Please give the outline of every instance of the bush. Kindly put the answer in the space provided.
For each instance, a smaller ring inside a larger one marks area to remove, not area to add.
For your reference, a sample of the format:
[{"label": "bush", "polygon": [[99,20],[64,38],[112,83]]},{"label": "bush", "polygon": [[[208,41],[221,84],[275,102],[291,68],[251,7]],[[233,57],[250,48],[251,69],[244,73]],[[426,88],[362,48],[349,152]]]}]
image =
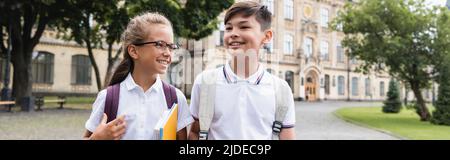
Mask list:
[{"label": "bush", "polygon": [[389,89],[387,93],[387,98],[384,102],[384,106],[382,107],[382,111],[385,113],[399,113],[401,109],[401,102],[399,92],[398,83],[393,80],[391,80],[389,84]]}]

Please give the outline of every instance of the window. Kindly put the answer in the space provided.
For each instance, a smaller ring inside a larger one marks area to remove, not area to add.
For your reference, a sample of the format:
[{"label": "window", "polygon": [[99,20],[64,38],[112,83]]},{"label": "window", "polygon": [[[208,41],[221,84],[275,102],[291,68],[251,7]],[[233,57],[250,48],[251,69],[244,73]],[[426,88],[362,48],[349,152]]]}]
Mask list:
[{"label": "window", "polygon": [[269,68],[268,68],[265,70],[271,74],[276,73],[273,69]]},{"label": "window", "polygon": [[285,19],[293,20],[294,18],[293,19],[294,12],[293,14],[294,10],[294,5],[293,0],[284,0],[284,15]]},{"label": "window", "polygon": [[323,60],[328,61],[329,59],[329,43],[326,41],[322,41],[321,44],[321,56]]},{"label": "window", "polygon": [[343,49],[340,43],[341,42],[339,42],[336,49],[337,53],[337,61],[341,63],[345,62],[344,61],[344,54]]},{"label": "window", "polygon": [[332,86],[335,87],[336,85],[336,80],[335,76],[333,76],[332,81]]},{"label": "window", "polygon": [[321,11],[321,26],[327,28],[328,28],[329,18],[329,13],[328,9],[322,8]]},{"label": "window", "polygon": [[358,96],[359,95],[358,88],[359,90],[358,83],[358,78],[357,77],[353,77],[352,80],[352,95],[354,96]]},{"label": "window", "polygon": [[285,79],[286,81],[289,85],[292,91],[293,91],[294,85],[294,72],[290,71],[287,71],[285,74]]},{"label": "window", "polygon": [[356,58],[352,58],[351,60],[351,64],[357,64],[357,59]]},{"label": "window", "polygon": [[339,76],[338,79],[338,94],[340,95],[344,95],[345,93],[344,86],[345,88],[345,81],[344,76]]},{"label": "window", "polygon": [[6,77],[5,72],[6,64],[6,60],[0,57],[0,75],[1,79],[0,77],[0,82],[3,82],[5,75]]},{"label": "window", "polygon": [[71,82],[72,84],[83,85],[90,85],[91,83],[91,65],[89,57],[84,55],[76,55],[72,56]]},{"label": "window", "polygon": [[370,84],[370,80],[371,79],[367,78],[365,80],[365,95],[367,96],[371,96],[371,93],[370,86],[371,88]]},{"label": "window", "polygon": [[293,36],[289,34],[285,35],[284,49],[284,53],[288,55],[292,55],[293,53],[293,45],[294,39],[293,41]]},{"label": "window", "polygon": [[384,82],[380,82],[380,96],[385,96],[385,83]]},{"label": "window", "polygon": [[273,16],[275,12],[274,9],[274,0],[263,0],[263,5],[265,5],[269,8],[268,9],[272,14]]},{"label": "window", "polygon": [[[340,22],[337,26],[337,30],[339,31],[343,31],[343,24],[341,23]],[[340,17],[340,13],[341,12],[337,11],[336,16],[339,17]]]},{"label": "window", "polygon": [[268,52],[266,53],[273,53],[273,41],[270,42],[264,45],[264,49]]},{"label": "window", "polygon": [[33,52],[32,63],[32,74],[33,82],[36,83],[44,83],[49,84],[53,83],[54,65],[54,56],[52,53],[44,52]]},{"label": "window", "polygon": [[217,46],[224,46],[224,40],[225,26],[223,22],[222,21],[219,25],[219,35],[217,40],[216,43]]},{"label": "window", "polygon": [[225,65],[222,64],[218,64],[220,65],[216,65],[216,68],[221,68]]},{"label": "window", "polygon": [[304,52],[306,57],[308,57],[312,56],[313,52],[313,39],[309,37],[306,37],[304,41]]},{"label": "window", "polygon": [[324,83],[325,89],[325,94],[329,95],[330,93],[330,76],[329,75],[325,75],[325,85]]}]

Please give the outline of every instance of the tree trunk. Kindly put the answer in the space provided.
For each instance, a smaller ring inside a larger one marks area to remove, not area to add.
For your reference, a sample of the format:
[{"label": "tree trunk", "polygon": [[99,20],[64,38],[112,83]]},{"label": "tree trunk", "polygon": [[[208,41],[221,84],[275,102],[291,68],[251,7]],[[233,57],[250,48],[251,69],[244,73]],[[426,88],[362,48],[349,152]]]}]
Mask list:
[{"label": "tree trunk", "polygon": [[420,92],[419,82],[418,82],[412,81],[414,82],[410,82],[411,86],[411,90],[412,89],[415,96],[417,100],[417,102],[416,102],[419,108],[418,107],[418,112],[421,121],[429,121],[431,117],[430,113],[427,108],[425,102],[425,100],[423,98],[421,91]]},{"label": "tree trunk", "polygon": [[21,102],[22,98],[27,97],[31,97],[32,93],[32,83],[31,62],[31,57],[30,55],[30,60],[28,60],[27,53],[24,51],[22,43],[16,43],[11,54],[11,58],[12,64],[14,68],[13,71],[13,87],[12,94],[15,99],[17,105],[22,105]]},{"label": "tree trunk", "polygon": [[121,49],[119,49],[114,57],[112,57],[112,44],[108,44],[108,64],[104,81],[104,88],[108,87],[110,80],[111,79],[114,72],[117,66],[118,62],[118,58],[121,53]]},{"label": "tree trunk", "polygon": [[88,55],[92,66],[94,69],[95,76],[97,88],[100,92],[102,89],[101,79],[97,63],[96,64],[95,58],[93,54],[93,50],[91,40],[90,42],[91,34],[91,27],[89,21],[89,17],[90,19],[89,15],[88,17],[84,19],[84,28],[86,33],[86,37],[84,40],[85,43],[88,51]]},{"label": "tree trunk", "polygon": [[87,50],[88,48],[88,53],[91,63],[91,64],[94,69],[95,77],[98,91],[101,91],[102,89],[101,79],[98,66],[95,60],[95,58],[93,54],[92,47],[90,41],[87,39],[85,39]]}]

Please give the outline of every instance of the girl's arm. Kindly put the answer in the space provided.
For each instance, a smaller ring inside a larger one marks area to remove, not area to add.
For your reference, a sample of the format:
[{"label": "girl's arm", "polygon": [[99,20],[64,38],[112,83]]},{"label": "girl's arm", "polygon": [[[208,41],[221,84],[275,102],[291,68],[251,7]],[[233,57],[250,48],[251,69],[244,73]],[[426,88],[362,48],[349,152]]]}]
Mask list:
[{"label": "girl's arm", "polygon": [[90,138],[92,134],[93,133],[88,130],[87,129],[83,137],[84,140],[90,140]]},{"label": "girl's arm", "polygon": [[187,131],[186,127],[177,132],[177,140],[187,140]]},{"label": "girl's arm", "polygon": [[106,123],[107,121],[107,116],[108,115],[104,114],[100,124],[97,127],[93,133],[89,131],[86,131],[84,136],[83,138],[87,140],[120,140],[123,134],[125,133],[126,129],[126,123],[123,115],[108,123]]}]

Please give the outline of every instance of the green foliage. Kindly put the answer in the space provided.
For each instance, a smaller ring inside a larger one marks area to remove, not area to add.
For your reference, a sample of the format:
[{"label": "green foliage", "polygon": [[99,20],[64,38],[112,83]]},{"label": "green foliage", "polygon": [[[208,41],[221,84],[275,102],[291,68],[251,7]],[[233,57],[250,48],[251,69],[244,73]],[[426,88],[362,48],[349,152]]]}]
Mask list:
[{"label": "green foliage", "polygon": [[433,113],[433,117],[430,121],[435,124],[446,125],[450,125],[450,46],[450,15],[450,11],[446,10],[442,10],[440,15],[437,21],[438,27],[438,32],[437,36],[439,41],[435,43],[439,46],[446,46],[444,47],[436,47],[439,52],[441,53],[440,56],[436,57],[436,72],[438,73],[437,80],[439,84],[438,95],[438,99],[435,104],[436,109]]},{"label": "green foliage", "polygon": [[382,111],[385,113],[399,113],[401,109],[401,102],[400,97],[398,84],[396,81],[392,80],[391,80],[389,84],[389,89],[387,93],[387,98],[384,102],[384,106],[382,107]]},{"label": "green foliage", "polygon": [[342,43],[347,49],[349,56],[363,61],[359,69],[363,71],[369,72],[373,70],[383,70],[388,72],[392,76],[403,82],[407,82],[411,87],[414,93],[421,111],[420,115],[422,120],[426,121],[430,119],[430,115],[425,105],[425,102],[420,91],[424,88],[429,87],[431,81],[434,77],[436,71],[430,71],[442,61],[442,55],[449,50],[450,43],[446,43],[449,39],[450,30],[447,23],[446,25],[440,24],[446,16],[439,16],[440,11],[444,11],[444,8],[425,6],[424,0],[362,0],[356,3],[350,3],[346,4],[343,11],[332,23],[332,27],[336,30],[340,29],[338,26],[342,25],[342,30],[346,35]]}]

